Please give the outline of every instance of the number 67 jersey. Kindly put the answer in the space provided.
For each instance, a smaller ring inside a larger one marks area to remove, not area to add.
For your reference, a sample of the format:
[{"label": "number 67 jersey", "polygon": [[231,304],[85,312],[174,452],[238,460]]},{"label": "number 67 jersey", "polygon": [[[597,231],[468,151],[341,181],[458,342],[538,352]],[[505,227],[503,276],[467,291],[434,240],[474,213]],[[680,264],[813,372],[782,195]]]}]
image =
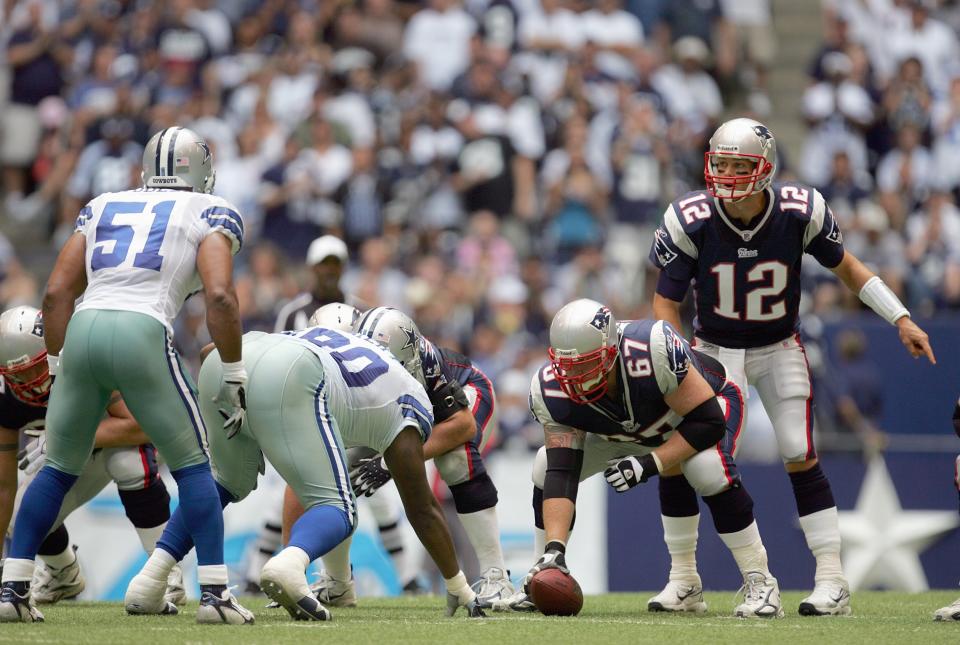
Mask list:
[{"label": "number 67 jersey", "polygon": [[234,256],[240,250],[243,240],[243,222],[236,208],[224,199],[207,194],[167,189],[141,189],[103,194],[93,199],[79,212],[75,230],[85,236],[87,286],[83,300],[75,309],[101,309],[134,311],[148,315],[162,322],[172,334],[172,322],[187,297],[203,288],[195,265],[199,244],[209,235],[220,232],[230,240]]},{"label": "number 67 jersey", "polygon": [[746,348],[767,346],[793,335],[799,326],[800,274],[803,253],[810,253],[826,268],[836,267],[844,257],[842,235],[822,195],[814,189],[797,183],[777,183],[767,189],[767,207],[746,226],[726,215],[721,201],[702,191],[688,193],[670,205],[656,234],[649,258],[667,276],[658,283],[658,294],[674,300],[681,301],[691,279],[695,281],[695,335],[710,343],[729,348]]}]

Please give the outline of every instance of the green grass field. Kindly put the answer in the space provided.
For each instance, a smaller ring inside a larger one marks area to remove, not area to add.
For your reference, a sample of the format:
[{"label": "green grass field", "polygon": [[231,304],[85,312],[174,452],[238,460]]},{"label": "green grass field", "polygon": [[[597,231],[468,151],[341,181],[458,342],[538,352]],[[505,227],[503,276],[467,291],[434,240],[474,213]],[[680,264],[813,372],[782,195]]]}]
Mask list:
[{"label": "green grass field", "polygon": [[257,614],[255,626],[200,626],[194,623],[193,601],[179,617],[126,617],[119,603],[69,602],[44,607],[46,624],[0,624],[0,643],[47,643],[144,644],[175,643],[244,645],[251,642],[275,645],[310,642],[337,643],[445,643],[471,645],[487,643],[552,645],[556,643],[608,643],[615,645],[640,643],[733,644],[787,643],[791,645],[910,643],[960,643],[960,623],[933,623],[932,611],[957,599],[957,590],[914,594],[863,592],[854,595],[854,615],[847,618],[802,618],[795,613],[802,594],[796,591],[784,593],[786,619],[771,621],[733,619],[734,593],[706,593],[710,611],[703,617],[650,614],[643,610],[648,594],[617,594],[587,597],[583,612],[576,618],[549,618],[538,615],[492,614],[485,620],[443,617],[441,598],[362,599],[357,609],[334,609],[333,623],[292,622],[283,610],[264,610],[265,598],[245,598],[243,603]]}]

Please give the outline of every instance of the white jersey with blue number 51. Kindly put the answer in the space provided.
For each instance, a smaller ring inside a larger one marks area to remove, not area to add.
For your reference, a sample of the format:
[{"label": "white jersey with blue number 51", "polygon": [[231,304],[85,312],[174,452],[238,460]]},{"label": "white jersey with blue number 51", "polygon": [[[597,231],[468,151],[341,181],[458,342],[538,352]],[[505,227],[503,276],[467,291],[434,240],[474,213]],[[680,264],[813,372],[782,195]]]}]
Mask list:
[{"label": "white jersey with blue number 51", "polygon": [[143,313],[161,321],[172,334],[172,323],[186,298],[202,288],[196,265],[197,250],[204,239],[214,233],[221,233],[231,241],[233,255],[241,249],[244,227],[239,211],[225,200],[208,194],[165,189],[141,189],[102,194],[91,201],[80,211],[75,229],[86,237],[86,260],[87,288],[77,310],[92,309],[122,310]]}]

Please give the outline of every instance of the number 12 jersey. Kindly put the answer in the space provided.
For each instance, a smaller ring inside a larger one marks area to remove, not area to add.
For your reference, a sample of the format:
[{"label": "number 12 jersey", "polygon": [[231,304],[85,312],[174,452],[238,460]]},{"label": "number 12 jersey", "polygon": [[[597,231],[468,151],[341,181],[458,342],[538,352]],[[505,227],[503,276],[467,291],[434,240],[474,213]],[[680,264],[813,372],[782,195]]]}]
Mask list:
[{"label": "number 12 jersey", "polygon": [[196,265],[197,252],[201,242],[212,233],[221,233],[230,240],[233,255],[240,250],[243,241],[244,225],[236,208],[222,198],[206,194],[166,189],[141,189],[102,194],[91,201],[82,209],[76,221],[76,231],[85,236],[87,288],[77,310],[90,309],[122,310],[143,313],[161,321],[172,334],[172,323],[186,298],[202,288]]},{"label": "number 12 jersey", "polygon": [[694,280],[696,315],[693,328],[697,337],[723,347],[748,348],[770,345],[790,336],[797,331],[802,256],[808,252],[827,268],[837,267],[844,255],[842,234],[821,193],[807,186],[789,182],[775,184],[767,190],[768,199],[766,209],[745,227],[726,214],[720,201],[705,191],[690,192],[670,205],[656,234],[649,258],[667,277],[674,293],[667,293],[661,281],[657,291],[668,299],[681,300],[690,281]]}]

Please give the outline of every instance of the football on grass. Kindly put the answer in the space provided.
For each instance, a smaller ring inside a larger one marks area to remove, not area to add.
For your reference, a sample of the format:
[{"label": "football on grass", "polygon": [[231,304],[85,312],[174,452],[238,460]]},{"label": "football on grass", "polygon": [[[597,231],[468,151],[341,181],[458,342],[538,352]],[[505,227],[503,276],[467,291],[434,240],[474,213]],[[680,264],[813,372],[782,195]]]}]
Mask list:
[{"label": "football on grass", "polygon": [[579,585],[573,577],[555,568],[548,568],[536,574],[530,582],[530,592],[534,603],[540,612],[546,615],[569,616],[578,614],[583,605],[583,596]]}]

